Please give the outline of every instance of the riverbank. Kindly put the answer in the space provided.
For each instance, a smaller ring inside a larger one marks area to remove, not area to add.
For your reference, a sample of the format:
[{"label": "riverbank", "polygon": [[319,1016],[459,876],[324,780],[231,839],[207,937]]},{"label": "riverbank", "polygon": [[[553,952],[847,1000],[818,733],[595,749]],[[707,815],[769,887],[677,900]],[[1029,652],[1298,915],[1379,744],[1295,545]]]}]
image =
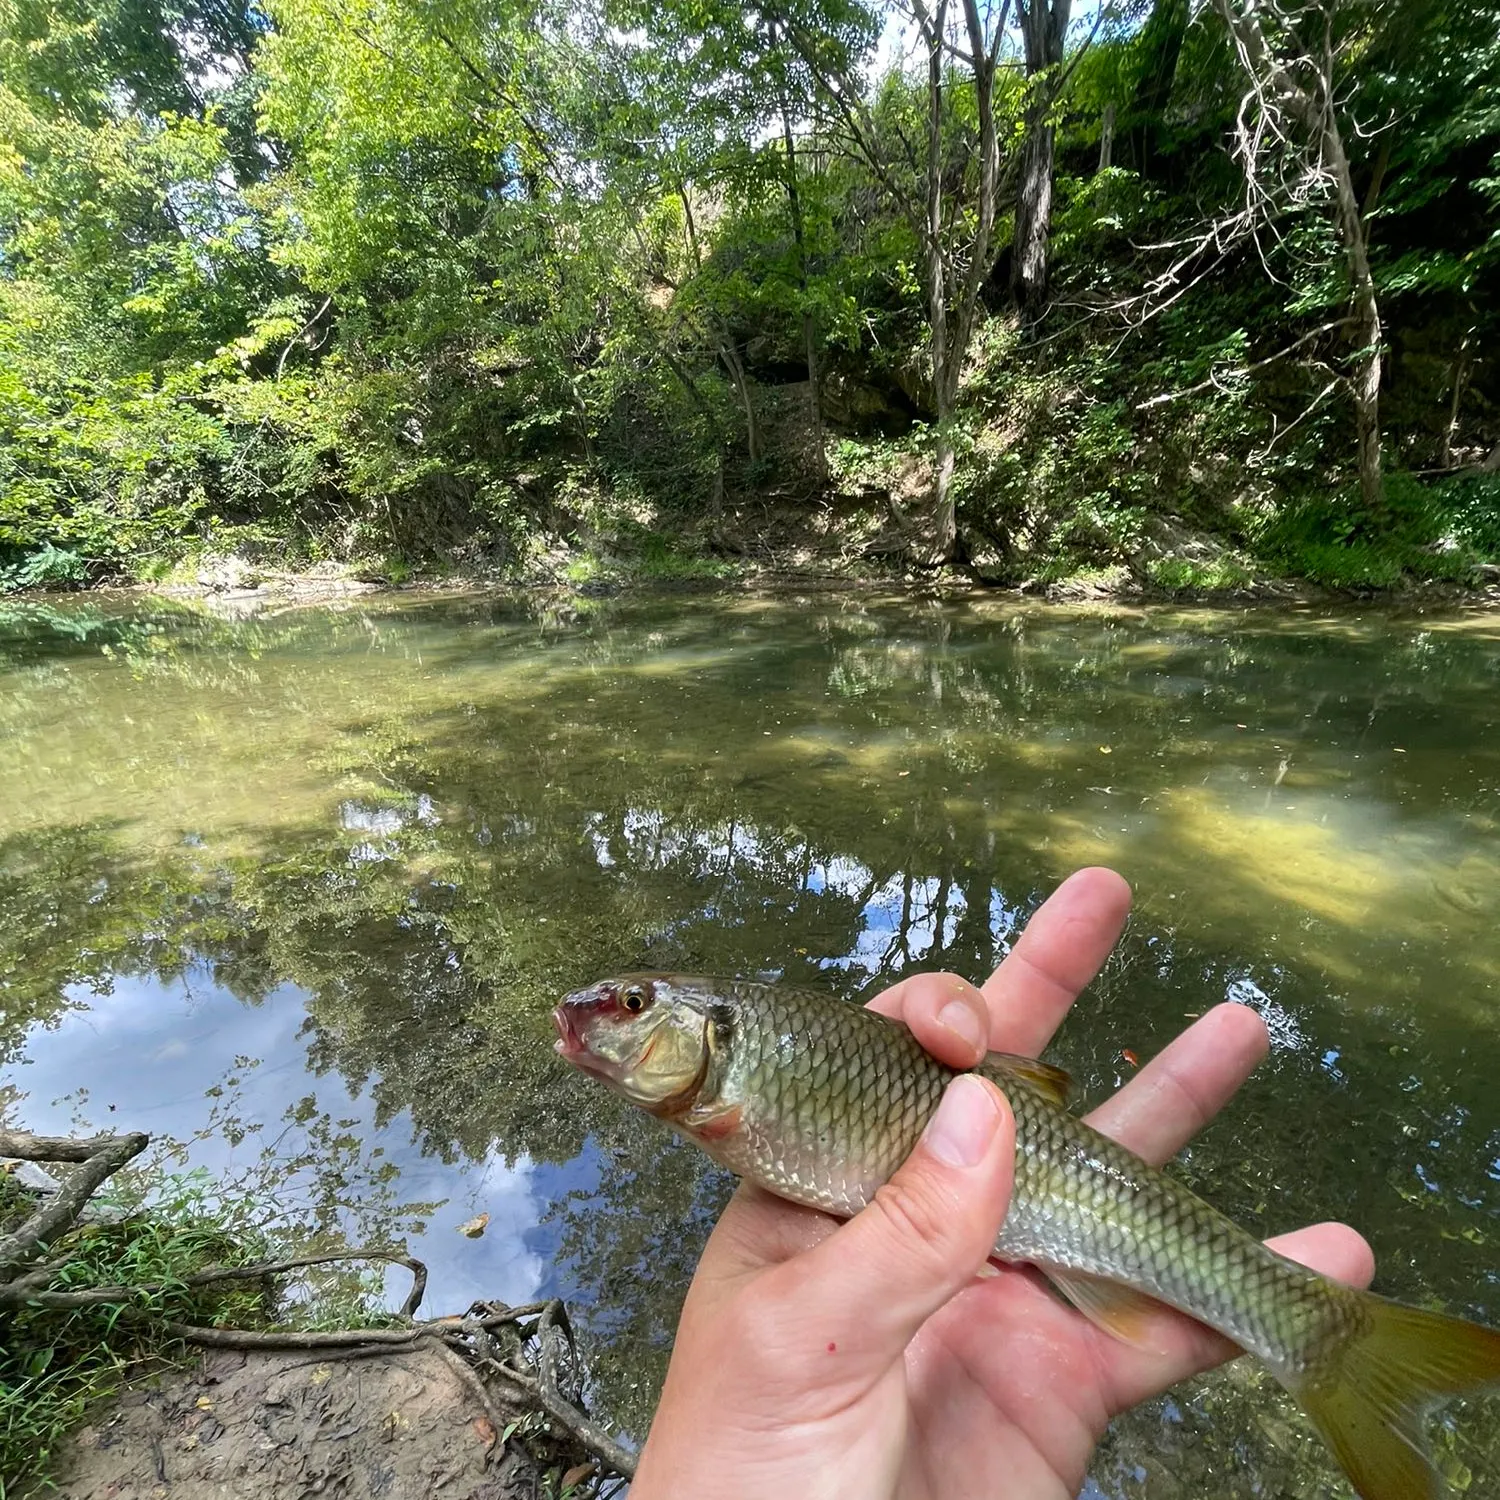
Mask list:
[{"label": "riverbank", "polygon": [[[326,1246],[299,1254],[248,1227],[258,1206],[219,1198],[219,1189],[188,1191],[151,1168],[133,1182],[129,1172],[151,1143],[143,1133],[76,1140],[0,1129],[0,1369],[0,1495],[91,1500],[165,1492],[201,1500],[231,1487],[244,1500],[269,1500],[336,1487],[347,1500],[425,1496],[440,1488],[462,1500],[532,1500],[539,1495],[607,1500],[633,1471],[633,1458],[583,1408],[584,1371],[565,1308],[555,1299],[517,1307],[477,1302],[462,1313],[418,1320],[428,1270],[399,1247]],[[412,1281],[399,1313],[382,1313],[377,1282],[340,1274],[352,1266],[404,1266]]]},{"label": "riverbank", "polygon": [[251,615],[278,608],[332,604],[372,596],[441,595],[508,590],[598,599],[647,591],[716,592],[892,589],[948,597],[964,594],[1064,603],[1283,604],[1299,606],[1355,602],[1500,607],[1500,565],[1478,564],[1469,580],[1403,577],[1388,588],[1342,588],[1262,573],[1206,582],[1204,573],[1184,572],[1180,584],[1125,565],[1010,583],[983,580],[967,569],[914,570],[886,565],[836,564],[793,556],[730,564],[695,558],[673,558],[669,564],[619,554],[565,553],[522,575],[506,570],[415,570],[390,578],[368,564],[323,564],[305,569],[269,568],[235,556],[210,557],[162,582],[100,584],[110,591],[208,602],[218,613]]}]

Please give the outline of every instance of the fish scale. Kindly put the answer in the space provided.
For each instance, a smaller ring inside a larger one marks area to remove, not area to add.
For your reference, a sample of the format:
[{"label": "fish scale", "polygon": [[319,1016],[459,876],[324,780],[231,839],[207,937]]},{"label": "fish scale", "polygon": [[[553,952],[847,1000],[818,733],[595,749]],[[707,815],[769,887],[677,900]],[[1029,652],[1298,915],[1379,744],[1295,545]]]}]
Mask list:
[{"label": "fish scale", "polygon": [[[1275,1253],[1172,1178],[1067,1112],[1065,1076],[1027,1059],[992,1053],[975,1069],[1005,1091],[1016,1121],[1016,1182],[994,1253],[1000,1260],[1034,1263],[1085,1314],[1117,1336],[1149,1335],[1148,1312],[1163,1303],[1200,1320],[1259,1357],[1303,1405],[1366,1500],[1432,1500],[1444,1487],[1426,1455],[1423,1417],[1439,1399],[1500,1385],[1500,1334],[1466,1321],[1402,1306],[1322,1276]],[[556,1013],[562,1055],[670,1124],[734,1172],[790,1200],[847,1218],[864,1208],[911,1154],[955,1074],[929,1055],[902,1024],[815,990],[665,974],[608,979],[568,997]]]},{"label": "fish scale", "polygon": [[[1052,1103],[1003,1061],[989,1060],[976,1069],[1006,1091],[1017,1123],[1016,1189],[994,1252],[998,1258],[1119,1280],[1209,1322],[1272,1366],[1296,1372],[1301,1350],[1338,1335],[1357,1310],[1357,1299],[1268,1249],[1181,1185]],[[787,988],[736,985],[756,1002],[735,1012],[737,1044],[720,1092],[742,1102],[743,1132],[712,1148],[724,1165],[790,1199],[846,1217],[858,1211],[910,1154],[954,1074],[916,1044],[909,1031],[872,1011]]]}]

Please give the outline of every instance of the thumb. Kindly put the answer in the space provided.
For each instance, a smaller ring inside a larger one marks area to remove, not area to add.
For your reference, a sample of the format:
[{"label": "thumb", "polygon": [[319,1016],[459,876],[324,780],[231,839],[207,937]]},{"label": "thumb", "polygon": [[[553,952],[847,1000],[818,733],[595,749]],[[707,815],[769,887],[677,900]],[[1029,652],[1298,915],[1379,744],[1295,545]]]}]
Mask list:
[{"label": "thumb", "polygon": [[869,1360],[872,1375],[899,1357],[925,1320],[972,1280],[990,1255],[1008,1206],[1014,1177],[1015,1122],[1007,1100],[993,1084],[973,1074],[961,1074],[952,1081],[914,1152],[865,1209],[826,1240],[774,1272],[795,1278],[795,1296],[805,1323],[816,1329],[817,1347],[835,1349],[849,1356],[840,1373],[852,1376],[856,1364]]}]

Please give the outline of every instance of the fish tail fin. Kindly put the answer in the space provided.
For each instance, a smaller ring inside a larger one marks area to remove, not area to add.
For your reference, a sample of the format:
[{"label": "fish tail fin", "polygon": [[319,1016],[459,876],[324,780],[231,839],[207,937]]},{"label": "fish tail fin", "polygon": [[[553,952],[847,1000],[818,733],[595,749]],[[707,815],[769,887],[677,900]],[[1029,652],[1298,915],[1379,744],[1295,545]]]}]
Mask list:
[{"label": "fish tail fin", "polygon": [[1463,1320],[1407,1307],[1367,1293],[1361,1295],[1359,1327],[1311,1371],[1286,1383],[1336,1454],[1363,1500],[1436,1500],[1444,1494],[1444,1483],[1430,1460],[1424,1428],[1425,1412],[1446,1398],[1500,1384],[1500,1332]]}]

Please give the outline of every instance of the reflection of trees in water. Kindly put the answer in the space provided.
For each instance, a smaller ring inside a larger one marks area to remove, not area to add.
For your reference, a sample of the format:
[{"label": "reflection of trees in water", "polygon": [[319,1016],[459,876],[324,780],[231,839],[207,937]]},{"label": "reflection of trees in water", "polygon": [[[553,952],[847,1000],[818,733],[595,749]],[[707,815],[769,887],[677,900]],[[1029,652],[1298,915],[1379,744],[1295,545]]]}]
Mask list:
[{"label": "reflection of trees in water", "polygon": [[[1152,903],[1060,1039],[1059,1053],[1095,1095],[1117,1081],[1122,1046],[1144,1055],[1226,993],[1266,1011],[1280,1042],[1266,1077],[1184,1160],[1185,1175],[1228,1211],[1268,1230],[1332,1213],[1370,1230],[1391,1289],[1491,1315],[1493,1107],[1482,1094],[1493,1032],[1454,1029],[1400,969],[1368,965],[1358,978],[1363,1008],[1330,1005],[1327,978],[1289,955],[1316,939],[1368,959],[1383,939],[1285,901],[1268,912],[1264,870],[1178,865],[1199,832],[1161,791],[1204,785],[1268,796],[1281,760],[1300,797],[1335,790],[1377,804],[1392,828],[1445,816],[1496,771],[1486,747],[1469,764],[1423,769],[1435,735],[1487,724],[1490,647],[1467,642],[1441,652],[1352,623],[1314,639],[1238,620],[1221,641],[1192,625],[1143,628],[1117,616],[1059,622],[960,610],[835,608],[771,613],[703,606],[606,618],[583,634],[469,611],[470,631],[493,647],[538,652],[526,677],[505,676],[490,695],[468,670],[460,697],[364,716],[327,762],[349,793],[298,828],[205,830],[206,845],[147,855],[123,828],[56,828],[0,846],[0,963],[8,1037],[57,1007],[68,985],[101,986],[119,972],[171,973],[201,955],[233,992],[252,1002],[285,978],[308,990],[310,1064],[372,1091],[382,1120],[408,1109],[425,1148],[449,1161],[484,1158],[492,1145],[543,1164],[571,1160],[592,1137],[597,1183],[556,1199],[538,1236],[556,1250],[564,1290],[592,1306],[604,1400],[640,1429],[685,1283],[724,1182],[607,1094],[565,1074],[551,1054],[548,1011],[561,992],[612,969],[661,967],[779,974],[860,994],[920,966],[983,975],[1066,858],[1049,852],[1072,829],[1151,819],[1143,867],[1171,871],[1185,892],[1182,937],[1163,902]],[[1390,928],[1393,948],[1415,936],[1404,893],[1368,892],[1360,921]],[[1468,949],[1419,941],[1434,982],[1474,983]],[[454,631],[423,645],[426,672],[458,671],[480,647]],[[278,648],[313,653],[318,634],[301,626],[293,649],[269,626],[244,626],[270,674]],[[1395,733],[1410,760],[1399,770],[1349,759],[1349,744],[1390,745]],[[369,630],[344,616],[337,638]]]}]

